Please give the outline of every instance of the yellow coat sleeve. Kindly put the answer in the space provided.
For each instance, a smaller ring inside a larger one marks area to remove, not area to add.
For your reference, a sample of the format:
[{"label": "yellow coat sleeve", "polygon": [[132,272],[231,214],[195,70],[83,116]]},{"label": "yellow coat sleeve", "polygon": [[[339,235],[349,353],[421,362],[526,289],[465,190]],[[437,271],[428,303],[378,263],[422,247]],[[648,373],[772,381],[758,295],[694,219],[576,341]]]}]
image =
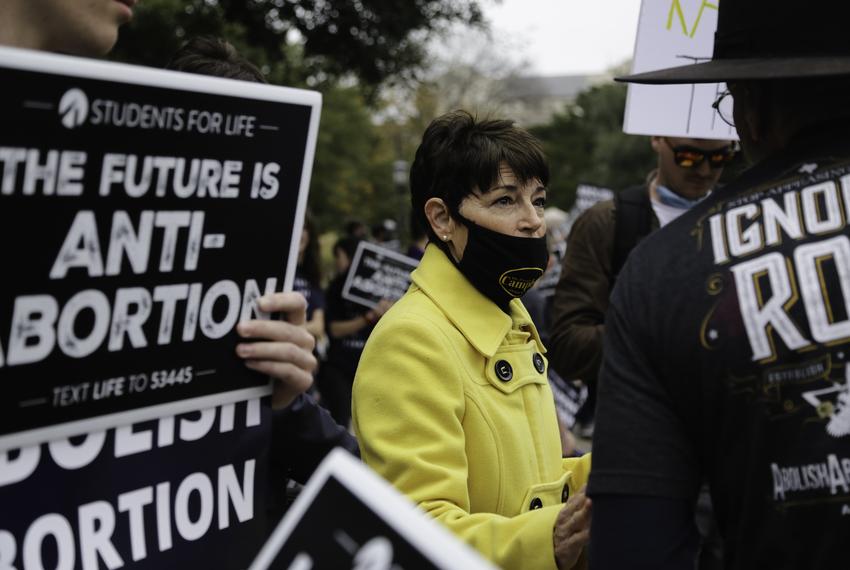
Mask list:
[{"label": "yellow coat sleeve", "polygon": [[[560,506],[554,505],[520,514],[511,518],[489,513],[470,513],[470,502],[467,490],[467,442],[462,423],[465,411],[464,380],[461,358],[444,332],[425,316],[394,315],[392,323],[383,322],[374,330],[360,361],[353,389],[353,410],[354,426],[365,462],[428,513],[501,568],[554,569],[553,528]],[[522,458],[505,458],[514,462]]]},{"label": "yellow coat sleeve", "polygon": [[591,453],[587,453],[579,457],[563,458],[564,471],[572,472],[571,487],[571,492],[577,491],[587,485],[591,467]]}]

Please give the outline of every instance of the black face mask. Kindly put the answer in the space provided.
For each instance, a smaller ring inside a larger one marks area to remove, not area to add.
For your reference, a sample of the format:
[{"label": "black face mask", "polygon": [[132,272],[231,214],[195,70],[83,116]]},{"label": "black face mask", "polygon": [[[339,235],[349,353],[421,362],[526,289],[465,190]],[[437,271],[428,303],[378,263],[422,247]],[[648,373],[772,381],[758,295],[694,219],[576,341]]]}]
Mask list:
[{"label": "black face mask", "polygon": [[495,303],[505,312],[509,312],[508,306],[511,299],[522,297],[542,275],[547,267],[549,255],[545,236],[539,238],[510,236],[484,228],[471,221],[459,216],[468,230],[468,239],[461,261],[456,263],[457,267],[476,289]]}]

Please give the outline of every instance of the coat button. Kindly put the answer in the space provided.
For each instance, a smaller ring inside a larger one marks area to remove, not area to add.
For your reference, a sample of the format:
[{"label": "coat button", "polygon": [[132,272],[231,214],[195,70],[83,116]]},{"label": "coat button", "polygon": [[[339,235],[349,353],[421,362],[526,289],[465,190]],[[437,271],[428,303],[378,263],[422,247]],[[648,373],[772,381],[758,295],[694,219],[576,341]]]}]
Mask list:
[{"label": "coat button", "polygon": [[570,493],[568,485],[565,485],[562,490],[561,498],[562,502],[562,503],[566,503],[569,498],[570,494]]},{"label": "coat button", "polygon": [[530,510],[534,510],[539,509],[543,507],[543,504],[541,499],[537,497],[535,497],[531,500],[530,505]]},{"label": "coat button", "polygon": [[543,374],[545,370],[545,363],[543,358],[540,353],[535,353],[532,358],[534,367],[538,373]]},{"label": "coat button", "polygon": [[497,376],[501,381],[506,382],[511,380],[513,376],[513,372],[510,363],[505,360],[498,360],[495,365],[495,371]]}]

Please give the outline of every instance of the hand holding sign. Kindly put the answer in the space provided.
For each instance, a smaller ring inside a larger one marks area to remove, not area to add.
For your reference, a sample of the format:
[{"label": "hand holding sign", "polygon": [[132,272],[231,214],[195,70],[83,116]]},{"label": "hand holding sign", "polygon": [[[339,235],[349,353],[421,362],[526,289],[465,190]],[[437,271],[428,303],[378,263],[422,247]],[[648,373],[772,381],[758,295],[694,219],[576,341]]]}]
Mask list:
[{"label": "hand holding sign", "polygon": [[306,330],[306,299],[298,293],[277,293],[258,298],[257,303],[261,310],[271,313],[281,313],[285,320],[252,320],[239,323],[236,330],[244,339],[262,339],[256,342],[237,344],[236,353],[244,359],[247,367],[272,376],[275,380],[272,402],[273,408],[280,409],[286,407],[300,394],[309,389],[313,381],[312,374],[318,364],[312,353],[316,339]]}]

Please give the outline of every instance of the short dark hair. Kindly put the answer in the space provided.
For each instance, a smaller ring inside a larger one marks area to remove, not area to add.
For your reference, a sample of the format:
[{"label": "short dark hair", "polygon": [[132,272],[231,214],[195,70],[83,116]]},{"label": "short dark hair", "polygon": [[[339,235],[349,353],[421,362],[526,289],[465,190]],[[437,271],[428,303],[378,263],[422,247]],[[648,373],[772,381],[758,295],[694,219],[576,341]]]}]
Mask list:
[{"label": "short dark hair", "polygon": [[412,241],[417,241],[427,236],[427,233],[420,220],[420,218],[415,211],[411,209],[410,214],[410,237]]},{"label": "short dark hair", "polygon": [[366,225],[361,221],[357,220],[350,220],[344,226],[346,235],[352,237],[365,238],[368,234],[368,229]]},{"label": "short dark hair", "polygon": [[206,36],[200,36],[188,40],[172,57],[166,68],[173,70],[254,82],[268,83],[263,73],[253,64],[241,56],[234,47],[224,39]]},{"label": "short dark hair", "polygon": [[359,244],[362,240],[356,237],[346,236],[338,239],[334,244],[332,250],[334,254],[339,250],[345,253],[349,259],[349,261],[352,261]]},{"label": "short dark hair", "polygon": [[527,131],[518,127],[510,120],[487,119],[479,120],[466,111],[454,111],[437,118],[429,125],[417,150],[410,174],[410,183],[413,214],[433,242],[445,247],[434,233],[425,215],[424,206],[431,197],[441,198],[446,204],[452,216],[457,217],[461,201],[476,189],[485,193],[498,181],[500,166],[505,162],[522,184],[538,178],[545,187],[549,180],[549,170],[540,142]]}]

